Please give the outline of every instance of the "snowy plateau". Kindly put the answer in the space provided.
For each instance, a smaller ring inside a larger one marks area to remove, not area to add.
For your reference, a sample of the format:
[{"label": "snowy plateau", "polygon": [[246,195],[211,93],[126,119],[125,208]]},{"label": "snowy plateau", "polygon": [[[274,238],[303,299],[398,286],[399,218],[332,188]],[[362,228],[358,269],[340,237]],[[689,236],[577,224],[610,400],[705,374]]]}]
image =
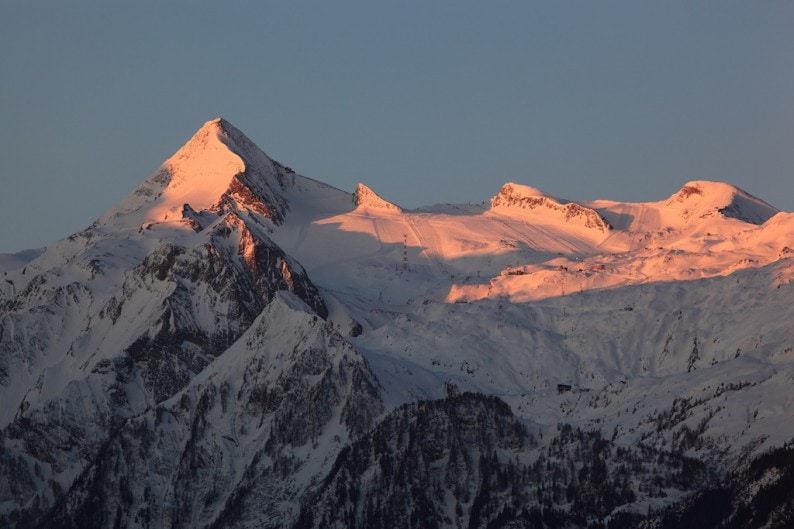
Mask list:
[{"label": "snowy plateau", "polygon": [[362,184],[351,194],[298,174],[270,158],[225,119],[207,123],[135,191],[83,231],[39,250],[0,256],[0,527],[81,528],[551,528],[794,527],[794,217],[727,183],[694,180],[659,202],[569,201],[517,183],[507,183],[483,204],[441,204],[406,211]]}]

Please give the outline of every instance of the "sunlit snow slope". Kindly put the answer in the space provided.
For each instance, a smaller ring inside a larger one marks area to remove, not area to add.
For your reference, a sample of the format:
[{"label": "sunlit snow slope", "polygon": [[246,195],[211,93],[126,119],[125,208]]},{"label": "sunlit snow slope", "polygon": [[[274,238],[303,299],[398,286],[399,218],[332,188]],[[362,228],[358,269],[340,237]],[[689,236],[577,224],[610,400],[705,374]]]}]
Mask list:
[{"label": "sunlit snow slope", "polygon": [[[284,226],[273,235],[280,245],[306,265],[315,281],[333,291],[373,299],[386,299],[395,302],[427,298],[442,301],[469,301],[490,297],[507,297],[516,301],[527,301],[589,290],[655,282],[696,279],[729,274],[737,270],[767,265],[783,257],[794,245],[793,218],[728,183],[690,182],[666,201],[634,204],[601,201],[579,204],[550,196],[525,185],[506,184],[490,202],[479,206],[442,205],[408,212],[386,202],[362,184],[357,189],[354,209],[304,222],[308,214],[296,213],[296,223],[288,216]],[[301,210],[300,202],[294,201],[292,210]]]}]

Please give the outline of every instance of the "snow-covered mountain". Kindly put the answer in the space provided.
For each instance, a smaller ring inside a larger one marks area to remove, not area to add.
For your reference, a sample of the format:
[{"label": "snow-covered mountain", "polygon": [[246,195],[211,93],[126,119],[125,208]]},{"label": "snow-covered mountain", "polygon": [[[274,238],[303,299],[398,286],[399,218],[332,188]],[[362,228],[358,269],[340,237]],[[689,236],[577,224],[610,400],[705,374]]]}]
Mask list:
[{"label": "snow-covered mountain", "polygon": [[507,183],[482,205],[437,205],[410,211],[389,202],[361,183],[352,194],[300,175],[273,160],[224,119],[209,121],[141,186],[86,229],[42,250],[0,258],[0,524],[15,527],[416,527],[532,527],[666,527],[700,513],[709,494],[731,495],[746,508],[712,515],[720,523],[792,524],[791,505],[763,500],[764,491],[783,487],[794,468],[786,450],[794,437],[793,291],[794,217],[727,183],[694,181],[659,203],[572,202],[519,183]]}]

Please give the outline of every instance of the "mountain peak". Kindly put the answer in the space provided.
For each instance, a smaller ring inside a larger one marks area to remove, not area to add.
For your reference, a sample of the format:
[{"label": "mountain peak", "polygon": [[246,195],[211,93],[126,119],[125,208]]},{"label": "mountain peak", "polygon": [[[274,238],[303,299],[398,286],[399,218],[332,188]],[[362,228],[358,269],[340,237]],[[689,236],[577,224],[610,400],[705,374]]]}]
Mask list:
[{"label": "mountain peak", "polygon": [[202,125],[197,132],[197,133],[203,130],[208,130],[217,131],[229,135],[237,135],[244,136],[244,134],[227,120],[222,117],[216,117],[216,118],[209,120]]},{"label": "mountain peak", "polygon": [[228,134],[224,121],[219,118],[204,124],[185,145],[163,164],[163,168],[167,170],[171,177],[164,190],[163,195],[166,199],[162,206],[170,206],[173,201],[180,208],[187,203],[197,211],[208,209],[213,205],[228,187],[233,176],[245,171],[246,166],[244,160],[231,149],[229,144],[234,142]]},{"label": "mountain peak", "polygon": [[685,183],[680,190],[670,198],[678,201],[689,200],[695,197],[710,197],[711,199],[731,196],[744,192],[740,189],[730,184],[722,182],[706,181],[697,180]]},{"label": "mountain peak", "polygon": [[366,185],[359,183],[354,193],[354,203],[359,207],[369,207],[376,208],[398,212],[403,210],[397,206],[389,202],[382,198]]},{"label": "mountain peak", "polygon": [[671,196],[665,204],[674,207],[685,207],[687,216],[710,217],[718,214],[729,218],[733,218],[754,224],[762,224],[779,212],[777,208],[733,185],[724,182],[702,181],[693,181],[685,183],[679,191]]},{"label": "mountain peak", "polygon": [[502,214],[518,214],[534,216],[538,221],[554,222],[559,221],[567,223],[571,221],[588,229],[595,229],[602,232],[612,229],[611,225],[595,211],[575,203],[557,198],[532,187],[512,183],[508,183],[503,186],[498,194],[491,199],[491,209]]},{"label": "mountain peak", "polygon": [[222,129],[226,126],[231,124],[222,117],[217,117],[213,119],[206,122],[202,126],[199,130],[208,129],[215,129],[219,128]]},{"label": "mountain peak", "polygon": [[280,222],[287,209],[286,202],[279,192],[286,169],[271,159],[240,131],[223,118],[216,118],[205,123],[176,153],[163,163],[159,170],[128,197],[102,218],[100,222],[113,220],[129,225],[147,225],[163,222],[185,221],[185,211],[220,213],[227,210],[240,209],[254,212],[269,218],[276,223]]},{"label": "mountain peak", "polygon": [[540,190],[530,186],[508,182],[502,186],[499,193],[491,200],[493,206],[513,204],[531,199],[539,199],[541,198],[550,199],[555,202],[560,203],[559,199]]},{"label": "mountain peak", "polygon": [[208,121],[198,130],[194,136],[205,135],[214,135],[231,150],[237,154],[243,154],[248,151],[258,150],[258,148],[247,136],[228,121],[221,116],[212,120]]}]

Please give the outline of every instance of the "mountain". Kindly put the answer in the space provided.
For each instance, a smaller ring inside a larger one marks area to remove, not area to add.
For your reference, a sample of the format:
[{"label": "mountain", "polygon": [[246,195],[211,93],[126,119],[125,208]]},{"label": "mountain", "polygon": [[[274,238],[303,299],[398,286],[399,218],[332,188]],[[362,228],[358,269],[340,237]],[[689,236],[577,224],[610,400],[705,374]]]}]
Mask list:
[{"label": "mountain", "polygon": [[[41,250],[0,258],[0,499],[0,526],[21,527],[665,527],[700,523],[701,527],[778,526],[794,523],[789,497],[790,443],[794,437],[792,300],[794,216],[726,183],[694,181],[660,202],[571,201],[511,182],[479,206],[440,204],[411,211],[392,204],[361,183],[352,194],[298,174],[270,158],[229,122],[218,118],[207,123],[135,191],[84,230]],[[730,499],[731,509],[709,507],[714,498]]]},{"label": "mountain", "polygon": [[[236,342],[283,290],[292,293],[310,308],[315,317],[326,318],[328,311],[320,293],[299,264],[280,249],[267,235],[286,213],[287,201],[280,191],[293,183],[290,173],[270,160],[226,121],[218,120],[206,124],[185,146],[135,192],[84,231],[54,244],[20,270],[6,272],[0,338],[0,385],[2,397],[2,513],[12,517],[19,508],[35,517],[53,505],[126,421],[170,399]],[[177,207],[186,196],[195,202]]]},{"label": "mountain", "polygon": [[577,225],[581,228],[603,232],[612,229],[611,225],[595,211],[575,203],[556,198],[530,187],[509,183],[502,187],[500,191],[491,201],[491,210],[506,215],[518,214],[524,217],[526,221],[535,224],[546,224],[557,225],[561,222],[569,223]]},{"label": "mountain", "polygon": [[354,194],[354,202],[358,208],[377,208],[385,210],[390,210],[394,212],[399,212],[403,211],[399,207],[384,200],[372,190],[363,184],[359,183]]},{"label": "mountain", "polygon": [[300,495],[316,476],[326,472],[340,446],[368,431],[381,411],[377,385],[364,361],[338,333],[296,297],[281,292],[234,345],[175,396],[126,423],[103,447],[94,463],[81,475],[62,504],[46,520],[46,524],[61,527],[106,527],[119,523],[124,526],[146,525],[201,526],[221,515],[225,520],[265,523],[296,508],[284,501]]}]

